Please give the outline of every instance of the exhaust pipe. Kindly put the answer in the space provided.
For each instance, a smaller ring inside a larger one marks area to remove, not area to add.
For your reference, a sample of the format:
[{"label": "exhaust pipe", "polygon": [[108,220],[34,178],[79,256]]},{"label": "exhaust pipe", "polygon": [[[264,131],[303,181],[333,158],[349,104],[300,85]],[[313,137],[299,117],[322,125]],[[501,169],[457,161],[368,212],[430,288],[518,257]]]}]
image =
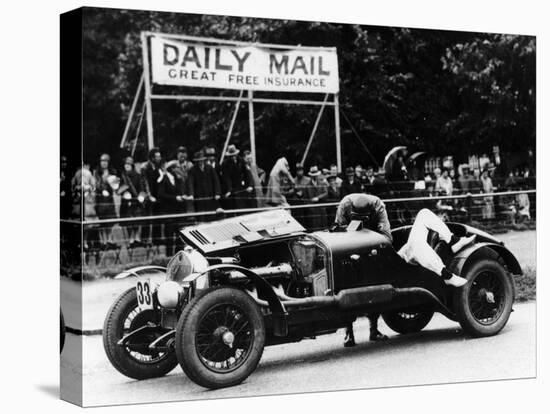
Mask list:
[{"label": "exhaust pipe", "polygon": [[[418,287],[400,288],[396,288],[389,284],[370,286],[341,290],[337,295],[325,296],[314,296],[303,298],[294,298],[286,295],[281,288],[273,288],[278,297],[286,308],[301,307],[336,307],[345,310],[368,306],[388,303],[398,299],[403,299],[408,298],[417,301],[431,303],[435,305],[441,313],[453,320],[455,319],[454,313],[448,308],[431,292],[426,289]],[[249,293],[260,306],[269,307],[268,302],[258,298],[256,291]]]},{"label": "exhaust pipe", "polygon": [[[388,284],[384,285],[371,286],[347,289],[340,291],[337,295],[325,296],[314,296],[303,298],[296,298],[290,297],[283,293],[280,289],[274,288],[276,294],[286,308],[307,306],[314,307],[327,307],[336,306],[342,309],[350,309],[362,307],[375,304],[386,303],[392,300],[395,295],[395,288],[391,285]],[[256,290],[249,293],[260,306],[268,307],[269,305],[267,301],[258,298]]]}]

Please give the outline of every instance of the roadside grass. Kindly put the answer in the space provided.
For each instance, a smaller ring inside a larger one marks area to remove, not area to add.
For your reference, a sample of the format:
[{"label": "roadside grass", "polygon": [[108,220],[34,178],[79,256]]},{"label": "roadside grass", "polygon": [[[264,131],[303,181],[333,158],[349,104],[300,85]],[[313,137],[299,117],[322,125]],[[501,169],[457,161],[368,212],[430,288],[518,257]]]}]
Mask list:
[{"label": "roadside grass", "polygon": [[515,276],[514,278],[516,293],[515,300],[518,302],[523,302],[536,299],[536,268],[531,266],[524,268],[524,274],[520,276]]}]

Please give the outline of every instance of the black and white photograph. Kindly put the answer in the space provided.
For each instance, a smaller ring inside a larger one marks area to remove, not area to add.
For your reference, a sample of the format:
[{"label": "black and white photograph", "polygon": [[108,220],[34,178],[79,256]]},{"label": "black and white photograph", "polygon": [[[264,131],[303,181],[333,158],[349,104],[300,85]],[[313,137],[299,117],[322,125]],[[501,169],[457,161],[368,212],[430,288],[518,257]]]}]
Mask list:
[{"label": "black and white photograph", "polygon": [[61,15],[60,280],[61,398],[79,405],[93,406],[242,397],[527,378],[536,377],[536,250],[537,218],[536,71],[537,40],[535,35],[429,29],[363,24],[85,7]]}]

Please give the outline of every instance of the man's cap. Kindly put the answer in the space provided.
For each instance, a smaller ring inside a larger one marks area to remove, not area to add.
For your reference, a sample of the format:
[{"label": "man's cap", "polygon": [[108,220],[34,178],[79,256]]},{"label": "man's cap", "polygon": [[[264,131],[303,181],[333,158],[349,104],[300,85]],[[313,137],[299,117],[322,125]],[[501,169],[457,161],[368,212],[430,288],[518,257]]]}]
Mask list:
[{"label": "man's cap", "polygon": [[209,147],[205,149],[206,156],[215,156],[216,154],[216,149],[212,147]]},{"label": "man's cap", "polygon": [[368,215],[370,211],[370,197],[365,194],[360,194],[358,195],[352,199],[352,212],[359,215]]},{"label": "man's cap", "polygon": [[311,166],[308,175],[311,177],[315,177],[320,175],[321,173],[318,168],[317,166]]},{"label": "man's cap", "polygon": [[296,163],[296,170],[304,170],[304,167],[302,163]]},{"label": "man's cap", "polygon": [[187,148],[184,146],[179,146],[177,149],[176,153],[187,153]]},{"label": "man's cap", "polygon": [[232,145],[229,145],[226,152],[226,156],[235,156],[239,154],[240,153],[240,149],[239,151],[234,144],[230,144]]},{"label": "man's cap", "polygon": [[129,156],[124,159],[124,164],[127,164],[134,165],[134,159],[130,156]]},{"label": "man's cap", "polygon": [[197,151],[194,155],[193,161],[198,162],[198,161],[202,161],[206,160],[206,159],[205,155],[203,151]]},{"label": "man's cap", "polygon": [[348,175],[353,175],[355,174],[354,169],[353,167],[347,167],[345,170],[345,174]]},{"label": "man's cap", "polygon": [[110,159],[110,156],[107,154],[102,154],[100,158],[100,161],[108,161],[109,163]]}]

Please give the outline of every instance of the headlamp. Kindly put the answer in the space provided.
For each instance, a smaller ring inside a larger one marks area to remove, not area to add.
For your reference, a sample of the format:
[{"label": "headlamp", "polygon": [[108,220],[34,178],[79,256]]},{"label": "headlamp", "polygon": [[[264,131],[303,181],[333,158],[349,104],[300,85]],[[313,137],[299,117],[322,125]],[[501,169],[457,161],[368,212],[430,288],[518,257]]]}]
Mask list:
[{"label": "headlamp", "polygon": [[166,280],[180,282],[186,277],[193,273],[203,273],[208,267],[208,262],[206,258],[196,250],[195,250],[187,246],[185,249],[176,253],[168,263],[166,273]]}]

